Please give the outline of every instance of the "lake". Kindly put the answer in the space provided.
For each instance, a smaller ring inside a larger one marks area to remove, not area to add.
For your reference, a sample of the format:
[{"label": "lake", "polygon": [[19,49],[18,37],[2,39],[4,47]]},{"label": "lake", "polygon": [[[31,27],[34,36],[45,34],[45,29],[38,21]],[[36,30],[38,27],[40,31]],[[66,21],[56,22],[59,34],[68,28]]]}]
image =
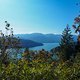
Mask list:
[{"label": "lake", "polygon": [[44,49],[48,51],[52,50],[51,49],[56,47],[59,46],[59,43],[43,43],[44,45],[43,46],[39,46],[30,48],[30,50],[39,50]]},{"label": "lake", "polygon": [[[46,51],[50,51],[51,49],[56,47],[59,46],[59,43],[42,43],[45,45],[41,46],[40,46],[29,48],[29,50],[35,50],[33,51],[37,50],[40,50],[45,49]],[[8,51],[10,52],[7,52],[11,54],[9,55],[14,58],[16,58],[14,54],[16,53],[16,50],[14,49],[9,49]],[[18,54],[17,57],[19,60],[22,56],[22,54]],[[25,49],[23,48],[22,47],[21,52],[24,52]]]}]

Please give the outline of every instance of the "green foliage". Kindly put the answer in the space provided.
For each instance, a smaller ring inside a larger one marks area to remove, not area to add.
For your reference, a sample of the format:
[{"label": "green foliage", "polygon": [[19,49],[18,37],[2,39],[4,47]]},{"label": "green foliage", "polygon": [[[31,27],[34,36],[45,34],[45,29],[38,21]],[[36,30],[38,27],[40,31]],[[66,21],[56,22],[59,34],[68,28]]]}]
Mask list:
[{"label": "green foliage", "polygon": [[[73,61],[70,56],[72,55],[67,55],[73,52],[70,50],[75,48],[73,48],[74,44],[71,33],[70,28],[68,28],[68,27],[64,29],[61,41],[60,47],[55,48],[56,51],[57,49],[57,53],[61,54],[56,56],[58,56],[59,57],[60,55],[60,59],[64,59],[62,61],[56,60],[51,59],[54,58],[54,55],[47,51],[46,51],[43,49],[39,51],[36,51],[36,54],[35,51],[31,51],[28,49],[27,49],[23,52],[22,57],[20,60],[15,61],[9,57],[8,53],[6,53],[6,51],[10,46],[10,48],[14,48],[15,50],[19,50],[19,42],[20,42],[18,38],[13,37],[13,31],[11,36],[9,35],[0,37],[0,47],[1,51],[0,58],[0,80],[80,80],[80,52],[76,53],[75,58],[73,58]],[[8,27],[9,29],[10,23],[9,25],[6,21],[7,25],[6,23],[6,29],[9,30]],[[5,63],[8,61],[8,64]],[[13,52],[12,50],[11,54]],[[69,56],[69,60],[68,58]]]},{"label": "green foliage", "polygon": [[67,26],[64,30],[62,34],[61,42],[60,43],[61,50],[60,54],[61,52],[60,56],[63,60],[67,60],[71,57],[69,56],[72,56],[74,51],[73,52],[74,48],[73,50],[74,46],[73,36],[71,35],[71,31],[68,25]]},{"label": "green foliage", "polygon": [[72,37],[70,28],[67,26],[64,30],[62,34],[61,42],[60,45],[62,47],[66,47],[64,46],[68,47],[73,45],[73,41],[74,42]]},{"label": "green foliage", "polygon": [[64,62],[59,62],[58,65],[54,65],[53,63],[45,63],[47,62],[43,63],[39,63],[38,60],[33,60],[30,62],[26,60],[20,60],[16,63],[10,62],[8,66],[3,65],[5,64],[0,65],[0,79],[3,80],[9,80],[7,79],[12,80],[80,80],[80,63],[78,62],[77,61],[75,57],[75,62],[68,61]]},{"label": "green foliage", "polygon": [[[6,21],[5,20],[6,25],[5,30],[6,28],[6,34],[4,34],[1,30],[0,33],[0,61],[2,61],[2,63],[7,64],[8,64],[9,53],[8,55],[7,50],[11,48],[16,48],[14,49],[18,50],[20,46],[20,39],[15,37],[14,38],[13,32],[13,28],[10,28],[10,24]],[[7,33],[10,31],[10,34]]]},{"label": "green foliage", "polygon": [[[74,60],[74,62],[68,61],[59,63],[59,65],[55,68],[54,72],[56,76],[57,76],[59,80],[80,80],[80,58],[79,60],[80,57],[80,56],[79,56],[78,60],[76,57]],[[79,62],[78,63],[78,61],[79,61]]]},{"label": "green foliage", "polygon": [[52,74],[54,74],[52,70],[53,69],[51,65],[46,63],[42,63],[44,64],[40,63],[32,62],[28,63],[27,61],[21,61],[23,60],[19,61],[18,62],[17,64],[11,63],[7,66],[8,67],[3,66],[3,70],[1,70],[0,79],[3,80],[3,79],[6,80],[8,79],[13,80],[50,80],[48,79],[54,80],[55,76]]}]

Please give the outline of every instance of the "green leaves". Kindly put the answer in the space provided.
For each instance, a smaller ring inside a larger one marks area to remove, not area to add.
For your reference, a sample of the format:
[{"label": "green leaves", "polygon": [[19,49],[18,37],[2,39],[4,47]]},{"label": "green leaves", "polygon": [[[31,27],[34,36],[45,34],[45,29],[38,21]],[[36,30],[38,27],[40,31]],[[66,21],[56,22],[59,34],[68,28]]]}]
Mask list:
[{"label": "green leaves", "polygon": [[[51,65],[46,63],[38,63],[40,64],[36,63],[35,62],[35,66],[33,62],[28,63],[27,61],[21,61],[23,60],[20,61],[16,64],[11,62],[8,66],[3,68],[4,69],[0,71],[3,72],[4,75],[1,75],[1,79],[6,79],[4,80],[8,79],[13,80],[17,79],[22,80],[39,80],[44,79],[49,80],[50,77],[53,78],[52,80],[55,78],[51,76],[53,75],[54,76],[52,73]],[[32,66],[29,65],[30,63],[31,65]]]}]

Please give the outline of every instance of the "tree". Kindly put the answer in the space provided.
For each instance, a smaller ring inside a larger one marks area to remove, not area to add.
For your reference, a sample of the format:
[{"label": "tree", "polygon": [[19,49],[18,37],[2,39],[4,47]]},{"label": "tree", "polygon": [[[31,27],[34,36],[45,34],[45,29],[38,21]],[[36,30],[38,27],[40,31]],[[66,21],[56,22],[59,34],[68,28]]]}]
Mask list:
[{"label": "tree", "polygon": [[[0,34],[1,32],[0,39],[0,60],[1,62],[6,64],[8,59],[8,53],[6,51],[7,49],[12,48],[19,48],[20,47],[19,43],[20,45],[20,39],[15,37],[14,38],[13,32],[13,28],[10,28],[10,24],[6,21],[5,20],[6,25],[5,30],[6,28],[6,34],[4,34],[1,30]],[[8,34],[8,32],[10,29],[10,34]]]},{"label": "tree", "polygon": [[66,60],[70,59],[70,56],[74,55],[72,54],[74,49],[73,50],[74,46],[73,48],[74,44],[73,37],[71,33],[71,31],[68,24],[67,25],[62,34],[61,43],[60,41],[61,54],[60,55],[62,59]]}]

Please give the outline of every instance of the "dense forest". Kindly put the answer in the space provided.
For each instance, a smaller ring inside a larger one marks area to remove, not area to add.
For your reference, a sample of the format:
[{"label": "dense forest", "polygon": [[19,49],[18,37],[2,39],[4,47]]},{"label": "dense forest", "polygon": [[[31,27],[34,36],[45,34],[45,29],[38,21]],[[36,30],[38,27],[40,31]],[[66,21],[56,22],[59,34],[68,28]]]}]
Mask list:
[{"label": "dense forest", "polygon": [[[22,46],[20,46],[20,38],[18,37],[14,37],[13,30],[13,28],[10,28],[10,24],[6,21],[5,20],[6,25],[5,30],[6,28],[6,36],[1,30],[0,41],[0,80],[80,80],[80,35],[79,33],[77,42],[76,43],[73,39],[73,36],[70,28],[68,24],[62,33],[62,36],[60,44],[61,45],[55,48],[51,49],[51,51],[49,52],[43,49],[39,51],[32,51],[26,48],[24,52],[22,53],[21,51]],[[75,30],[75,32],[79,32],[80,33],[80,25],[79,26],[80,20],[80,16],[79,16],[75,18],[75,23],[78,25],[73,25],[73,27]],[[22,54],[22,56],[19,60],[17,57],[18,53],[19,55],[21,52]],[[11,55],[12,53],[14,56],[13,58]],[[8,34],[8,31],[10,31],[10,34]],[[15,52],[13,50],[14,48]],[[8,50],[11,49],[10,51]]]}]

